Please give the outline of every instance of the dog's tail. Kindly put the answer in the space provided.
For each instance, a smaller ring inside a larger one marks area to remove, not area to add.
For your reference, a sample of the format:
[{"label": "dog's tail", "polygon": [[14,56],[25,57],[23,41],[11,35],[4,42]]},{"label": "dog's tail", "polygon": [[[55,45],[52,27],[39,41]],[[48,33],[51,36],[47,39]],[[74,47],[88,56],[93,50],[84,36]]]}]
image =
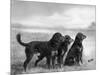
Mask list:
[{"label": "dog's tail", "polygon": [[21,41],[21,34],[19,32],[16,36],[16,38],[19,44],[21,44],[23,46],[27,46],[28,44]]}]

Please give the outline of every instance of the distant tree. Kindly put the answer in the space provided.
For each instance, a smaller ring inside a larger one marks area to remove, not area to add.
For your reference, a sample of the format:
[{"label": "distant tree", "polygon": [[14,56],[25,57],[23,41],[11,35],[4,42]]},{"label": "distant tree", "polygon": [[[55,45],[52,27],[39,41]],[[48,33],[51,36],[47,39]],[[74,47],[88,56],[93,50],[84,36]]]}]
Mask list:
[{"label": "distant tree", "polygon": [[96,23],[94,22],[93,21],[89,27],[89,29],[95,29],[96,27]]}]

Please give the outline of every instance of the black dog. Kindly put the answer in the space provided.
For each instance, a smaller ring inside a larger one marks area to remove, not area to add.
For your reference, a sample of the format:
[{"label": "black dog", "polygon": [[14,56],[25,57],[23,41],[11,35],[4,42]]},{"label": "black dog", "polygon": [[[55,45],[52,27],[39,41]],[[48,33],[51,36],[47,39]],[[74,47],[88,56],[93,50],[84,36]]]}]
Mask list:
[{"label": "black dog", "polygon": [[62,67],[63,63],[63,58],[65,54],[68,50],[68,46],[70,45],[73,40],[69,35],[65,35],[65,37],[63,38],[65,38],[64,42],[62,42],[58,49],[58,60],[57,60],[60,67]]},{"label": "black dog", "polygon": [[57,51],[62,41],[63,42],[64,41],[64,37],[59,33],[55,33],[52,39],[49,41],[45,43],[40,43],[34,46],[36,47],[33,48],[37,49],[37,50],[40,54],[40,56],[38,56],[38,60],[36,60],[35,65],[36,67],[37,65],[37,63],[43,59],[45,56],[47,58],[47,62],[49,69],[50,67],[50,66],[54,68],[55,64],[55,60],[57,53]]},{"label": "black dog", "polygon": [[[32,59],[33,55],[38,52],[40,53],[39,60],[36,61],[36,62],[39,61],[41,58],[43,58],[44,56],[47,56],[47,61],[49,65],[49,61],[50,61],[50,53],[52,52],[50,50],[54,49],[54,48],[56,48],[58,44],[58,42],[60,42],[62,40],[62,36],[61,33],[55,33],[53,36],[49,41],[32,41],[33,42],[25,43],[21,41],[21,35],[20,34],[17,34],[16,38],[17,38],[17,40],[21,45],[25,47],[25,54],[26,54],[26,59],[23,66],[25,71],[26,71],[26,68],[31,59]],[[39,47],[39,46],[41,46]],[[38,47],[36,48],[36,47]],[[35,64],[36,65],[36,63]],[[39,48],[39,49],[38,48]],[[49,55],[48,54],[49,54]]]},{"label": "black dog", "polygon": [[78,33],[76,36],[75,40],[73,44],[69,50],[69,51],[65,60],[64,66],[65,65],[70,65],[79,64],[80,60],[82,64],[83,63],[82,58],[83,47],[82,42],[86,37],[86,36],[81,33]]}]

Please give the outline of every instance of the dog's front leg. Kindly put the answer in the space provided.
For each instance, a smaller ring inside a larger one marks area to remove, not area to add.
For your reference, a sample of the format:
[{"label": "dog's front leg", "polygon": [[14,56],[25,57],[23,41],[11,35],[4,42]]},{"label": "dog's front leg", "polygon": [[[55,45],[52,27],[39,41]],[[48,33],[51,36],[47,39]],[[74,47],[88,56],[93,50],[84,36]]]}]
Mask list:
[{"label": "dog's front leg", "polygon": [[47,65],[50,70],[50,65],[51,61],[50,63],[51,59],[50,56],[47,56]]}]

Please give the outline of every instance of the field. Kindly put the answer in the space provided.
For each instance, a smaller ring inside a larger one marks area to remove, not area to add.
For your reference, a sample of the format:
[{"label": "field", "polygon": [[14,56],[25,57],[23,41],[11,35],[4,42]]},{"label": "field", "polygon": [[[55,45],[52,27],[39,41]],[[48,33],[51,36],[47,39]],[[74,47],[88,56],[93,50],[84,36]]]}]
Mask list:
[{"label": "field", "polygon": [[[28,66],[27,72],[24,72],[23,69],[23,63],[25,60],[25,53],[24,51],[25,47],[21,46],[16,40],[16,34],[20,32],[21,32],[22,36],[22,40],[25,42],[29,42],[35,40],[43,41],[44,40],[49,40],[52,36],[54,34],[50,33],[34,33],[22,32],[18,30],[12,29],[11,30],[11,75],[31,73],[37,73],[52,72],[60,72],[73,71],[88,70],[95,70],[96,68],[96,56],[95,58],[96,54],[95,55],[96,51],[96,43],[94,42],[96,42],[95,38],[96,40],[95,35],[95,30],[70,30],[62,32],[60,32],[64,35],[67,34],[71,36],[74,40],[76,34],[78,33],[76,32],[80,32],[79,31],[84,33],[87,37],[84,41],[83,43],[84,47],[83,56],[83,64],[80,66],[64,66],[63,68],[51,69],[47,69],[45,60],[47,59],[44,58],[40,63],[39,61],[38,67],[34,67],[34,62],[36,61],[37,57],[37,55],[35,55],[31,61]],[[88,61],[89,59],[93,59],[93,61],[89,62]]]}]

